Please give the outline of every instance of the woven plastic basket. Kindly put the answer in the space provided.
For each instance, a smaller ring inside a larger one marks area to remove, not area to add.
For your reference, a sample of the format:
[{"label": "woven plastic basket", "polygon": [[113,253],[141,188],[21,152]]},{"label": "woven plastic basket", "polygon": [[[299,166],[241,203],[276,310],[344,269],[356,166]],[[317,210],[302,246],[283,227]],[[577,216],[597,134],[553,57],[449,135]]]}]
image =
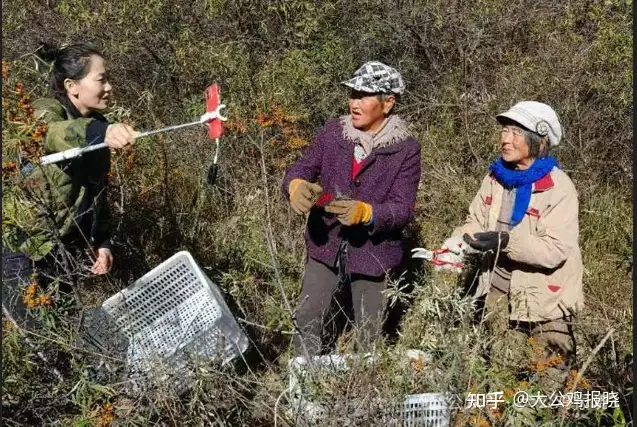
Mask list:
[{"label": "woven plastic basket", "polygon": [[[294,412],[299,414],[302,420],[311,425],[320,425],[328,414],[329,409],[312,400],[308,394],[304,382],[309,379],[317,380],[317,376],[329,376],[344,372],[348,369],[348,363],[373,363],[375,357],[370,353],[362,355],[335,355],[315,356],[309,361],[304,357],[292,358],[289,362],[289,396]],[[448,427],[450,423],[450,405],[444,393],[425,393],[405,396],[404,400],[392,403],[384,400],[382,404],[385,408],[383,419],[378,421],[389,427]]]},{"label": "woven plastic basket", "polygon": [[214,358],[226,364],[248,349],[249,342],[225,302],[219,289],[200,268],[188,252],[182,251],[168,259],[128,287],[104,302],[102,308],[114,319],[118,326],[129,338],[127,360],[132,371],[139,373],[147,373],[160,364],[171,369],[173,374],[183,368],[189,358]]},{"label": "woven plastic basket", "polygon": [[404,403],[397,411],[404,427],[448,427],[450,422],[450,416],[449,405],[444,394],[440,393],[425,393],[406,396]]}]

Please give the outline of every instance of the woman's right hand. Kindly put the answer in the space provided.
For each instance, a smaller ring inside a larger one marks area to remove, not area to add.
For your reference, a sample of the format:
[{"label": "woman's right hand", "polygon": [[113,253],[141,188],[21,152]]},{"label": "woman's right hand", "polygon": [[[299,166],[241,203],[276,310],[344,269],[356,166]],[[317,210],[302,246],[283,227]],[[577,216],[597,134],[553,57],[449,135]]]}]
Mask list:
[{"label": "woman's right hand", "polygon": [[115,149],[120,149],[133,144],[135,139],[139,133],[134,130],[131,126],[121,123],[108,125],[105,136],[105,141],[108,147]]},{"label": "woman's right hand", "polygon": [[319,198],[323,191],[322,187],[320,185],[300,179],[293,179],[290,183],[288,188],[290,196],[289,200],[292,208],[299,215],[308,213],[318,198]]}]

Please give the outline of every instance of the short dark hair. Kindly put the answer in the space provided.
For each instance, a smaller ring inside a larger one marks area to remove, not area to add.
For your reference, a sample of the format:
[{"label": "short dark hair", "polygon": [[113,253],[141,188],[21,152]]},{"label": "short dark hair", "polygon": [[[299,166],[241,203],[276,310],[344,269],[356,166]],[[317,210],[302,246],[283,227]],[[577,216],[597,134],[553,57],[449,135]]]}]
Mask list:
[{"label": "short dark hair", "polygon": [[388,114],[392,114],[395,108],[398,103],[400,98],[400,94],[388,93],[378,93],[380,94],[376,94],[377,98],[380,102],[385,102],[388,97],[390,96],[394,96],[395,100],[395,104],[394,105]]},{"label": "short dark hair", "polygon": [[526,142],[529,147],[531,157],[536,158],[543,157],[547,157],[549,154],[549,145],[547,142],[542,149],[541,146],[541,141],[546,138],[535,132],[529,130],[523,127],[521,127]]},{"label": "short dark hair", "polygon": [[58,48],[44,42],[36,52],[36,55],[44,61],[52,63],[52,68],[50,80],[50,87],[54,97],[59,100],[64,101],[67,97],[66,89],[63,82],[67,79],[79,80],[86,76],[90,70],[90,57],[95,56],[103,57],[102,53],[92,45],[81,43],[72,44],[64,47]]}]

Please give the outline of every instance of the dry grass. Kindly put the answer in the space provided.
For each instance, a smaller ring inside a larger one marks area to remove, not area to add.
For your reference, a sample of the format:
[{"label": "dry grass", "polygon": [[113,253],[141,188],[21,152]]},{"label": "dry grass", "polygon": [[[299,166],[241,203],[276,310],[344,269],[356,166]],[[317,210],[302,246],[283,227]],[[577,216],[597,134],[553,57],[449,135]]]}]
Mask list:
[{"label": "dry grass", "polygon": [[[205,174],[215,151],[202,130],[194,129],[140,141],[133,150],[113,156],[110,195],[114,220],[116,268],[107,278],[85,278],[80,288],[81,308],[75,298],[52,293],[53,306],[39,304],[34,315],[45,325],[29,336],[33,347],[11,325],[3,322],[3,416],[9,425],[294,425],[284,405],[290,335],[293,325],[285,299],[292,305],[299,289],[304,254],[303,223],[282,200],[279,186],[284,172],[327,118],[346,112],[345,92],[336,85],[364,61],[375,58],[400,68],[409,89],[399,109],[423,145],[423,171],[415,221],[408,232],[415,246],[436,247],[461,220],[490,161],[496,156],[496,114],[520,99],[539,99],[554,105],[564,123],[565,139],[556,154],[575,183],[580,196],[580,241],[584,255],[587,310],[576,330],[580,361],[592,360],[583,376],[593,389],[626,392],[623,357],[632,347],[632,158],[631,9],[625,2],[511,2],[483,1],[470,6],[455,2],[313,2],[302,0],[278,2],[152,0],[143,4],[61,0],[46,3],[32,1],[4,4],[3,55],[9,65],[3,87],[13,89],[19,79],[32,99],[47,93],[45,77],[34,70],[29,56],[45,33],[50,41],[93,40],[105,49],[117,98],[109,117],[113,121],[128,119],[140,130],[189,121],[203,113],[202,90],[213,81],[219,82],[231,118],[223,138],[219,182],[214,188],[205,185]],[[78,317],[182,248],[188,250],[221,287],[258,348],[254,364],[233,371],[205,364],[196,368],[196,387],[183,397],[162,389],[147,395],[127,395],[115,376],[99,377],[94,370],[100,358],[76,346]],[[354,399],[398,398],[404,394],[446,390],[460,397],[471,391],[537,389],[537,383],[521,383],[512,372],[492,372],[481,357],[489,338],[469,321],[472,308],[456,289],[455,278],[420,268],[414,277],[400,336],[391,344],[379,343],[380,361],[360,376],[357,366],[337,384],[325,384],[317,396],[336,412],[328,421],[336,425],[372,425],[369,419],[350,419],[345,406]],[[474,425],[623,425],[617,413],[597,411],[569,412],[563,421],[554,410],[518,411],[509,402],[496,412],[465,413],[465,422]],[[435,355],[430,367],[414,367],[404,363],[403,352],[412,347]],[[9,161],[7,149],[24,135],[3,116],[3,162]],[[616,330],[597,352],[593,352],[612,327]],[[14,102],[16,94],[3,94],[3,101]],[[54,366],[64,379],[57,381]]]}]

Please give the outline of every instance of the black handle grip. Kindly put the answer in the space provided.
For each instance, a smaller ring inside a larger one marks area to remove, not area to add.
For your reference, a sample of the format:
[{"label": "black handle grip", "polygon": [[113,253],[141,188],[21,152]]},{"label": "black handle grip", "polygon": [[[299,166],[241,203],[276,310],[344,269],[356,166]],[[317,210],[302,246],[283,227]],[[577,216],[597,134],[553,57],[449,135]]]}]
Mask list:
[{"label": "black handle grip", "polygon": [[218,169],[218,165],[216,164],[212,164],[209,169],[207,177],[207,181],[208,185],[214,185],[216,181]]}]

